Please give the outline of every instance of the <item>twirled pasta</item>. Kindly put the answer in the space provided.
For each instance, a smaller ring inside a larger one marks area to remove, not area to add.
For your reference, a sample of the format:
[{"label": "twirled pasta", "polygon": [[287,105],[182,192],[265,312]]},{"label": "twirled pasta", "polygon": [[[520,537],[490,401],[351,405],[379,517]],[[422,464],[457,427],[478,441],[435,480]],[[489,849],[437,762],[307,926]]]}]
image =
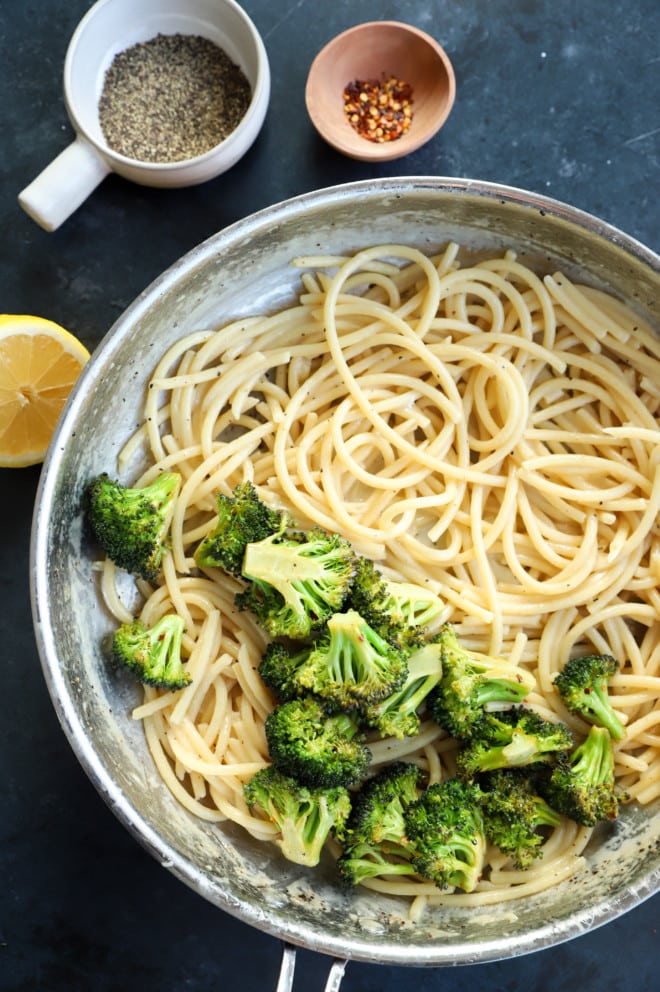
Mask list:
[{"label": "twirled pasta", "polygon": [[[302,287],[297,302],[277,313],[244,319],[181,340],[162,357],[149,385],[143,425],[121,453],[120,468],[126,472],[135,453],[147,446],[151,465],[137,483],[147,483],[162,469],[176,469],[184,477],[160,584],[141,584],[144,618],[149,624],[173,609],[186,620],[184,647],[194,681],[177,695],[148,689],[137,711],[159,771],[176,797],[200,818],[235,820],[260,839],[273,840],[276,827],[247,808],[242,783],[268,761],[263,724],[272,702],[255,671],[266,641],[249,616],[234,609],[235,579],[195,568],[192,552],[213,521],[216,495],[249,478],[266,501],[290,511],[300,525],[338,530],[390,576],[427,585],[447,604],[441,620],[452,620],[466,645],[511,659],[536,673],[538,689],[528,700],[543,716],[561,718],[580,736],[587,726],[563,707],[551,680],[569,656],[591,649],[613,653],[621,663],[610,693],[628,732],[615,749],[618,782],[641,804],[660,796],[660,428],[660,343],[653,330],[607,293],[573,283],[560,273],[540,278],[511,254],[460,265],[458,245],[451,244],[433,258],[405,245],[379,245],[346,257],[298,259]],[[591,831],[566,821],[546,840],[543,859],[521,872],[496,850],[490,852],[488,872],[473,894],[448,894],[415,880],[369,881],[374,889],[411,896],[414,916],[429,902],[490,903],[541,890],[578,871]],[[429,720],[415,739],[373,741],[374,766],[399,757],[417,761],[435,782],[454,772],[454,743]],[[114,566],[104,563],[102,585],[107,604],[120,622],[131,616],[116,587]]]}]

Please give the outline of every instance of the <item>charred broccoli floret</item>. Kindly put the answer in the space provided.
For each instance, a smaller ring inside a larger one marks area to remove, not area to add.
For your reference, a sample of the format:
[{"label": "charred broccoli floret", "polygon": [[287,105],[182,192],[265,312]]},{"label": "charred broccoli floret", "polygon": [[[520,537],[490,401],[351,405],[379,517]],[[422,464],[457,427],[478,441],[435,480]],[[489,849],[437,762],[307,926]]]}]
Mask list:
[{"label": "charred broccoli floret", "polygon": [[247,588],[236,596],[238,608],[251,610],[260,626],[272,637],[283,636],[300,640],[308,637],[322,626],[331,615],[341,609],[348,593],[354,569],[354,553],[349,542],[337,535],[316,528],[305,534],[278,533],[257,542],[251,542],[246,546],[242,569],[243,576],[248,582]]},{"label": "charred broccoli floret", "polygon": [[184,620],[176,614],[166,614],[149,629],[142,620],[138,619],[122,624],[115,632],[112,639],[112,658],[117,665],[132,672],[141,683],[160,688],[177,690],[186,686],[192,680],[189,672],[184,668],[181,656],[182,637],[184,629]]},{"label": "charred broccoli floret", "polygon": [[295,644],[289,647],[280,642],[275,641],[268,644],[261,659],[259,666],[259,674],[263,682],[272,692],[279,702],[285,702],[307,694],[308,690],[300,683],[299,672],[306,663],[313,648],[310,644]]},{"label": "charred broccoli floret", "polygon": [[557,810],[582,825],[591,826],[601,821],[612,820],[617,817],[619,800],[614,785],[614,760],[612,739],[607,729],[593,725],[585,740],[567,757],[555,766],[543,788],[543,793],[548,803]]},{"label": "charred broccoli floret", "polygon": [[335,613],[328,621],[325,630],[295,674],[293,680],[303,689],[326,700],[339,709],[348,710],[375,704],[397,689],[403,682],[407,674],[406,656],[386,641],[353,609],[343,613]]},{"label": "charred broccoli floret", "polygon": [[498,658],[494,658],[465,648],[460,643],[454,627],[448,623],[443,625],[438,634],[441,650],[442,677],[429,702],[429,709],[435,720],[452,735],[460,739],[466,739],[472,736],[475,725],[486,709],[501,709],[521,702],[535,686],[535,679],[531,674]]},{"label": "charred broccoli floret", "polygon": [[265,731],[271,759],[278,769],[307,786],[319,788],[354,785],[365,775],[371,760],[371,752],[362,742],[357,721],[348,713],[329,714],[319,700],[307,696],[283,703],[270,712],[265,723]]},{"label": "charred broccoli floret", "polygon": [[432,638],[428,643],[413,650],[407,659],[408,673],[403,683],[382,701],[363,709],[362,716],[367,725],[379,731],[381,737],[391,736],[400,739],[418,734],[420,727],[419,709],[437,685],[441,676],[441,645]]},{"label": "charred broccoli floret", "polygon": [[253,484],[249,481],[236,485],[230,497],[221,493],[217,495],[217,520],[211,532],[204,538],[195,551],[195,563],[202,568],[217,567],[234,576],[240,577],[246,545],[251,542],[257,542],[281,530],[286,520],[286,515],[268,506],[260,499]]},{"label": "charred broccoli floret", "polygon": [[386,579],[371,559],[359,556],[357,560],[348,605],[361,614],[371,627],[386,639],[401,647],[412,647],[423,643],[426,636],[426,627],[441,614],[444,604],[433,592],[413,583],[397,582]]},{"label": "charred broccoli floret", "polygon": [[504,853],[510,855],[515,866],[522,869],[529,867],[533,860],[542,856],[542,846],[544,838],[540,828],[557,826],[560,822],[560,815],[537,792],[535,780],[526,769],[501,769],[487,774],[479,781],[483,791],[482,807],[486,837]]},{"label": "charred broccoli floret", "polygon": [[573,658],[568,661],[562,670],[554,679],[554,683],[567,709],[580,715],[589,722],[606,728],[614,740],[621,740],[625,735],[625,730],[614,710],[608,695],[608,680],[618,671],[618,663],[614,657],[606,654],[601,654]]},{"label": "charred broccoli floret", "polygon": [[444,782],[430,785],[419,799],[407,808],[404,818],[407,838],[413,849],[411,863],[418,874],[432,881],[440,888],[459,888],[467,892],[473,891],[481,876],[485,860],[486,842],[481,806],[481,790],[476,783],[450,779]]},{"label": "charred broccoli floret", "polygon": [[87,487],[87,516],[96,539],[107,556],[120,568],[149,581],[158,577],[170,525],[182,477],[176,472],[161,473],[151,484],[141,488],[126,487],[104,472],[93,479]]},{"label": "charred broccoli floret", "polygon": [[338,870],[343,881],[350,885],[360,884],[364,879],[379,876],[404,875],[414,874],[415,870],[410,862],[412,850],[406,836],[404,817],[405,811],[419,796],[422,773],[416,765],[403,762],[394,762],[364,783],[353,799],[353,806],[346,826],[345,839],[346,846],[338,860]]},{"label": "charred broccoli floret", "polygon": [[303,785],[279,771],[273,766],[268,766],[255,774],[244,786],[245,799],[249,806],[258,805],[278,827],[281,836],[277,842],[285,858],[300,865],[312,867],[318,864],[323,846],[332,832],[341,838],[350,812],[350,795],[344,787],[313,789]]},{"label": "charred broccoli floret", "polygon": [[533,710],[520,706],[513,709],[497,713],[484,713],[475,724],[472,737],[459,748],[457,755],[457,764],[461,776],[469,779],[480,773],[506,767],[520,767],[541,764],[553,763],[563,753],[572,748],[573,740],[571,732],[564,724],[552,722],[544,719]]}]

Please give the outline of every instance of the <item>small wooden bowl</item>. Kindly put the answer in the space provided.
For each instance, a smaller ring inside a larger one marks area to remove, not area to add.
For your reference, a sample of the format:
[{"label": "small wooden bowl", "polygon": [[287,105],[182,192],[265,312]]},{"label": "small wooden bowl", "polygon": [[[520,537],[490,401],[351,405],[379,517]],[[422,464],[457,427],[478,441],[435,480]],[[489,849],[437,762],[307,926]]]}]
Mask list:
[{"label": "small wooden bowl", "polygon": [[[360,24],[335,37],[321,50],[312,63],[306,84],[305,99],[310,118],[321,137],[343,154],[361,161],[389,161],[407,155],[429,141],[446,121],[455,100],[455,76],[451,62],[442,47],[426,33],[410,25],[393,21],[377,21]],[[348,121],[344,109],[343,93],[347,84],[359,80],[381,80],[393,76],[412,86],[412,122],[408,131],[396,139],[379,143],[361,136]]]}]

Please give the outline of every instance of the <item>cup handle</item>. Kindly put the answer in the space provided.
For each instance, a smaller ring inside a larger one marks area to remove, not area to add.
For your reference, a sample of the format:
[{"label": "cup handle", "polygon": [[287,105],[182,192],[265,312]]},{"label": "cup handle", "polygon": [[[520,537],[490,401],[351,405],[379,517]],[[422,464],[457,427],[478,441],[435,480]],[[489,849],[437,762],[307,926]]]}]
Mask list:
[{"label": "cup handle", "polygon": [[45,231],[54,231],[80,206],[111,170],[109,166],[92,145],[86,140],[79,136],[60,153],[17,197],[21,206]]}]

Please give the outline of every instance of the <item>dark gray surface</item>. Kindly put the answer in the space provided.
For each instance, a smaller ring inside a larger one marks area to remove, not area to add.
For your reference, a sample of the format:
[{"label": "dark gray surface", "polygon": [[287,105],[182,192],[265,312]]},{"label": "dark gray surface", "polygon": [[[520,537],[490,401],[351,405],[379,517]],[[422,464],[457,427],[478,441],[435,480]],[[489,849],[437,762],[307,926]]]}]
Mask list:
[{"label": "dark gray surface", "polygon": [[[18,208],[15,195],[71,140],[61,89],[62,64],[70,35],[90,3],[79,0],[0,0],[2,159],[0,269],[2,311],[41,314],[66,325],[92,349],[129,302],[175,259],[217,230],[259,208],[310,189],[370,176],[435,174],[498,181],[554,196],[599,216],[659,251],[659,67],[660,5],[656,1],[433,0],[424,2],[248,0],[243,4],[261,30],[270,57],[273,80],[272,101],[265,128],[247,157],[226,175],[193,190],[149,191],[111,176],[57,233],[45,234]],[[29,530],[38,470],[0,471],[2,514],[1,625],[6,678],[0,718],[0,989],[113,992],[275,988],[281,948],[276,943],[205,903],[157,865],[120,826],[84,777],[57,723],[43,681],[32,634],[27,569]],[[458,77],[454,112],[437,139],[409,158],[377,167],[352,162],[327,149],[307,120],[303,99],[305,76],[316,51],[336,32],[371,17],[405,20],[432,32],[450,53]],[[342,988],[345,992],[455,990],[472,983],[497,992],[657,989],[659,896],[624,917],[574,941],[524,958],[452,970],[421,970],[349,964]],[[295,989],[322,990],[329,962],[302,952]]]}]

